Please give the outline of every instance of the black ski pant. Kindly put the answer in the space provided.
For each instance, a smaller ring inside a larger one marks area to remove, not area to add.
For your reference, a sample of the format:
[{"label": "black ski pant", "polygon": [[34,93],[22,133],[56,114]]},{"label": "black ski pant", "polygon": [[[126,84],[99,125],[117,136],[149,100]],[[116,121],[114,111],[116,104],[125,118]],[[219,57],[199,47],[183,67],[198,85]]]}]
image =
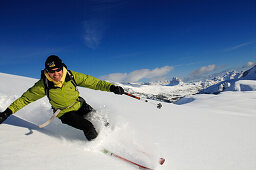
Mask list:
[{"label": "black ski pant", "polygon": [[73,111],[65,113],[64,115],[60,117],[60,121],[61,120],[63,124],[66,124],[75,128],[83,131],[86,137],[89,141],[97,137],[98,134],[95,129],[93,124],[88,120],[87,121],[86,117],[90,112],[94,110],[91,106],[84,101],[81,107],[78,111]]}]

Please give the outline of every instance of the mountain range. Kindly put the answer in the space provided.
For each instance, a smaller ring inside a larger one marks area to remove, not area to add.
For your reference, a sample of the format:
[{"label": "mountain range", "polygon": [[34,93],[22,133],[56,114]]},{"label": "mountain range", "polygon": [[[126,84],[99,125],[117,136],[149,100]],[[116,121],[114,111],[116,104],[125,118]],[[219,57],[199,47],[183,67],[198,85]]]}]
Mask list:
[{"label": "mountain range", "polygon": [[254,66],[247,71],[236,70],[226,71],[209,75],[207,79],[198,81],[188,82],[183,82],[180,78],[175,77],[171,80],[159,81],[155,82],[139,83],[119,83],[123,88],[130,93],[139,97],[156,100],[164,102],[172,103],[178,101],[179,99],[189,95],[199,94],[218,94],[223,91],[231,91],[235,90],[242,91],[246,91],[255,90],[256,82],[256,66]]}]

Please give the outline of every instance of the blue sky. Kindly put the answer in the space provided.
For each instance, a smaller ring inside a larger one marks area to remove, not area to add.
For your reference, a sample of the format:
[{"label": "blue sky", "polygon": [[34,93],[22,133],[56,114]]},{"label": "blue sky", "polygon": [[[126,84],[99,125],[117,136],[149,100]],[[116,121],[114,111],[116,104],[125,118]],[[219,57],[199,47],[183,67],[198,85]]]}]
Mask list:
[{"label": "blue sky", "polygon": [[135,81],[167,79],[175,76],[182,77],[188,77],[199,76],[223,69],[245,65],[249,62],[256,63],[256,0],[250,0],[121,0],[14,0],[0,0],[0,72],[36,78],[40,78],[40,70],[44,68],[44,63],[47,57],[52,54],[59,55],[70,69],[104,79],[112,79],[116,81]]}]

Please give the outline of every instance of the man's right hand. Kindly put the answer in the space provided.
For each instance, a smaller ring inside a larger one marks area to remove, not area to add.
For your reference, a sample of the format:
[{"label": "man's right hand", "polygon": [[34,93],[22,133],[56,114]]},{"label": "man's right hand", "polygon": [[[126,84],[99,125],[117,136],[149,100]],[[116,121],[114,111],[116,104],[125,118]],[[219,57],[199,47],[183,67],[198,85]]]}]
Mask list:
[{"label": "man's right hand", "polygon": [[0,112],[0,124],[6,120],[12,113],[12,112],[8,107],[4,112]]}]

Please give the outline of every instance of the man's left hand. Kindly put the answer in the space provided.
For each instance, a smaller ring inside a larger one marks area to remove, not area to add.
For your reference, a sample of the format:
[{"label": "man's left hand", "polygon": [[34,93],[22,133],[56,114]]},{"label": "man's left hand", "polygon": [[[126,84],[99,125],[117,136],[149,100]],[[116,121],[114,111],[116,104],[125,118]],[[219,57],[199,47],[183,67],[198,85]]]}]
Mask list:
[{"label": "man's left hand", "polygon": [[120,95],[124,94],[124,89],[120,86],[111,85],[110,90],[110,91],[115,93],[116,94]]},{"label": "man's left hand", "polygon": [[0,112],[0,124],[6,120],[12,113],[12,112],[8,107],[4,112]]}]

